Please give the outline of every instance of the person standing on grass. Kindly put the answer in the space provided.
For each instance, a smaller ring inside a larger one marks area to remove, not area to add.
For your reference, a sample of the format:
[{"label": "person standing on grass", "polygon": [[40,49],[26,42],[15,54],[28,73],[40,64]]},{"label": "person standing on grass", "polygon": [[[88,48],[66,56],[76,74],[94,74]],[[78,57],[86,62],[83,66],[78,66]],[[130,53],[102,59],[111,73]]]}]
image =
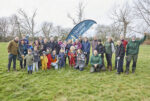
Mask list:
[{"label": "person standing on grass", "polygon": [[140,40],[136,40],[136,36],[134,35],[133,34],[131,41],[129,41],[128,45],[127,43],[126,52],[126,74],[129,74],[129,68],[131,60],[133,60],[132,71],[132,73],[134,73],[136,68],[137,59],[138,59],[139,48],[140,44],[141,44],[145,41],[146,37],[146,33],[144,33],[144,37]]},{"label": "person standing on grass", "polygon": [[112,55],[114,51],[114,42],[113,44],[112,39],[113,38],[109,37],[108,38],[104,45],[105,47],[105,51],[107,63],[107,69],[110,71],[112,71]]},{"label": "person standing on grass", "polygon": [[84,41],[82,41],[82,50],[86,58],[86,64],[87,66],[89,62],[90,52],[90,41],[89,43],[87,36],[86,38],[85,36]]},{"label": "person standing on grass", "polygon": [[122,44],[124,47],[124,48],[126,52],[126,47],[128,43],[128,41],[124,39],[124,35],[120,35],[120,39],[122,43]]},{"label": "person standing on grass", "polygon": [[98,41],[98,43],[95,49],[96,49],[99,55],[101,55],[102,59],[103,66],[102,70],[105,70],[104,58],[105,48],[102,43],[100,38]]},{"label": "person standing on grass", "polygon": [[26,66],[26,60],[23,60],[23,59],[27,54],[28,49],[27,51],[27,45],[25,45],[24,40],[21,40],[19,44],[18,53],[18,58],[20,62],[20,65],[21,69],[25,68]]},{"label": "person standing on grass", "polygon": [[71,46],[70,49],[69,53],[68,51],[69,63],[70,67],[74,67],[76,63],[75,64],[76,60],[76,54],[75,47],[73,46]]},{"label": "person standing on grass", "polygon": [[115,64],[115,66],[116,70],[117,68],[117,74],[121,74],[119,73],[123,72],[123,63],[125,52],[125,51],[124,47],[121,41],[119,41],[121,40],[117,41],[116,50]]},{"label": "person standing on grass", "polygon": [[102,64],[102,59],[100,55],[99,56],[97,50],[94,50],[94,52],[91,58],[91,61],[90,62],[92,66],[90,70],[91,73],[96,72],[100,72],[100,68],[101,69],[103,65]]},{"label": "person standing on grass", "polygon": [[46,52],[44,50],[42,53],[42,56],[40,57],[42,66],[42,70],[47,70],[47,67],[48,59],[46,55]]},{"label": "person standing on grass", "polygon": [[15,39],[9,42],[8,46],[7,50],[8,48],[8,55],[9,53],[8,58],[8,73],[10,71],[11,63],[13,59],[13,69],[16,70],[16,58],[18,54],[18,45],[19,37],[15,37]]},{"label": "person standing on grass", "polygon": [[33,54],[32,52],[33,56],[33,73],[35,71],[35,67],[37,72],[38,70],[38,63],[40,60],[40,58],[38,48],[36,45],[34,48]]},{"label": "person standing on grass", "polygon": [[28,72],[28,74],[32,74],[33,61],[33,59],[32,50],[30,49],[28,49],[28,53],[24,58],[26,61]]},{"label": "person standing on grass", "polygon": [[92,53],[93,53],[98,43],[97,37],[95,36],[92,42]]}]

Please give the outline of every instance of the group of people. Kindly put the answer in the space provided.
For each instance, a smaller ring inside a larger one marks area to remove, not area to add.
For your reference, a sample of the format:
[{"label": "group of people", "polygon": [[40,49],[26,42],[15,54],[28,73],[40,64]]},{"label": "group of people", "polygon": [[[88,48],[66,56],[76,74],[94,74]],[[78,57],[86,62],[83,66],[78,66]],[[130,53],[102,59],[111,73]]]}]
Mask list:
[{"label": "group of people", "polygon": [[[119,74],[123,72],[124,57],[126,57],[126,74],[130,73],[129,72],[129,68],[131,60],[133,60],[132,71],[133,74],[135,72],[138,55],[139,49],[140,44],[143,43],[146,38],[146,33],[144,33],[144,37],[140,40],[136,40],[136,36],[134,35],[129,42],[125,40],[123,35],[120,36],[120,40],[119,40],[115,43],[112,39],[111,37],[108,37],[106,42],[103,44],[101,40],[96,37],[93,38],[92,42],[89,41],[87,37],[81,38],[83,37],[80,37],[74,41],[70,39],[70,40],[65,41],[67,40],[62,41],[61,39],[56,40],[52,37],[51,37],[49,42],[47,38],[45,38],[39,37],[39,39],[34,41],[30,41],[25,37],[27,36],[23,35],[21,40],[17,37],[13,40],[9,42],[8,47],[8,54],[9,52],[8,61],[8,73],[10,70],[12,60],[13,62],[13,69],[16,70],[16,60],[17,58],[20,62],[20,68],[22,69],[27,67],[28,73],[28,74],[32,74],[32,72],[38,71],[41,66],[42,70],[45,70],[53,68],[52,67],[57,70],[58,69],[65,67],[67,63],[69,63],[69,67],[83,71],[85,67],[89,64],[89,59],[90,61],[91,66],[90,68],[90,72],[99,72],[102,70],[106,70],[105,66],[104,57],[105,55],[107,62],[107,69],[112,72],[112,54],[115,53],[115,69],[117,70],[117,74]],[[90,54],[91,52],[92,56],[90,58]],[[91,49],[92,46],[92,51]]]}]

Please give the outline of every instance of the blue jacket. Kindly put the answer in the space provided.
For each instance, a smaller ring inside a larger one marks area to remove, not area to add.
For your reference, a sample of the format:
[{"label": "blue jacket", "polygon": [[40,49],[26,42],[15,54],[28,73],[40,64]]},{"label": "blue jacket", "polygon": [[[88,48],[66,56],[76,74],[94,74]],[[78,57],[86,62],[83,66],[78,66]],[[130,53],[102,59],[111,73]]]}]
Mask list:
[{"label": "blue jacket", "polygon": [[87,42],[83,41],[82,44],[82,51],[85,52],[90,53],[90,44],[87,40]]}]

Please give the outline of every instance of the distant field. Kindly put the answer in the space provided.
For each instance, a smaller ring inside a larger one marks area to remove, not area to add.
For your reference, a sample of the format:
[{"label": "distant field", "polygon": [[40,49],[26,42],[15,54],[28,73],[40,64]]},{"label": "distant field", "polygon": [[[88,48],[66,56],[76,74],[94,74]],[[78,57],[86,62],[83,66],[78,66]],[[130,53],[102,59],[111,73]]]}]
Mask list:
[{"label": "distant field", "polygon": [[[19,62],[17,62],[17,67],[18,71],[16,72],[12,71],[8,73],[7,70],[8,55],[7,52],[7,43],[0,43],[0,101],[150,101],[150,46],[146,45],[142,45],[140,48],[140,52],[139,54],[136,73],[134,74],[130,73],[129,75],[122,74],[120,75],[116,75],[115,72],[117,71],[108,72],[108,71],[97,73],[92,73],[94,74],[89,73],[89,69],[90,65],[85,70],[81,72],[67,67],[63,69],[59,70],[56,70],[52,69],[48,71],[44,71],[40,70],[39,72],[35,73],[32,74],[34,75],[28,75],[26,70],[20,70],[19,66]],[[114,65],[114,61],[113,59],[113,63]]]}]

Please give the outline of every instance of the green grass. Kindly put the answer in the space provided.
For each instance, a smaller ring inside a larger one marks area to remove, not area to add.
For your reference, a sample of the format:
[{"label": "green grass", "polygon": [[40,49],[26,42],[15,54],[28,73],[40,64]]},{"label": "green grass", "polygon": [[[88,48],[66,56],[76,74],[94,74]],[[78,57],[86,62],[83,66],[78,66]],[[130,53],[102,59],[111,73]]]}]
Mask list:
[{"label": "green grass", "polygon": [[[90,66],[85,69],[85,70],[81,72],[73,69],[67,68],[62,69],[57,71],[57,70],[52,69],[48,71],[44,71],[40,70],[39,72],[35,73],[32,74],[34,75],[28,75],[26,70],[20,70],[19,66],[19,62],[17,62],[17,67],[18,71],[16,73],[15,71],[7,72],[7,64],[8,60],[7,47],[7,43],[0,43],[0,101],[150,101],[150,46],[148,46],[144,45],[140,47],[140,51],[137,66],[136,73],[134,74],[130,73],[129,75],[122,74],[120,75],[116,75],[115,72],[117,71],[108,72],[108,71],[97,73],[92,73],[94,74],[89,73],[89,68]],[[114,65],[114,60],[113,63]]]}]

